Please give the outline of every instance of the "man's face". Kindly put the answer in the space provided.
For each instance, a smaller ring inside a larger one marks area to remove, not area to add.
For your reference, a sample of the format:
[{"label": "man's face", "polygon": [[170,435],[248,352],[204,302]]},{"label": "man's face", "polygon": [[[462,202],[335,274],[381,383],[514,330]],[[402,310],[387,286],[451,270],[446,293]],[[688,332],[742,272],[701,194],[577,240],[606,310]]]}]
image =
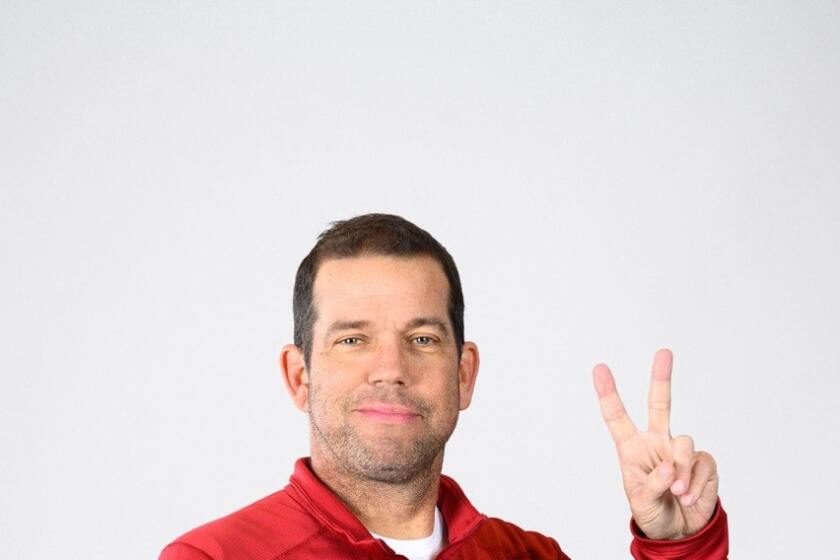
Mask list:
[{"label": "man's face", "polygon": [[313,291],[317,319],[313,327],[313,341],[309,375],[309,412],[311,421],[313,454],[355,475],[385,482],[405,482],[430,469],[436,459],[441,459],[444,446],[455,427],[459,411],[469,405],[474,377],[462,374],[451,324],[447,314],[448,283],[440,264],[428,257],[363,256],[354,258],[325,260],[318,270]]}]

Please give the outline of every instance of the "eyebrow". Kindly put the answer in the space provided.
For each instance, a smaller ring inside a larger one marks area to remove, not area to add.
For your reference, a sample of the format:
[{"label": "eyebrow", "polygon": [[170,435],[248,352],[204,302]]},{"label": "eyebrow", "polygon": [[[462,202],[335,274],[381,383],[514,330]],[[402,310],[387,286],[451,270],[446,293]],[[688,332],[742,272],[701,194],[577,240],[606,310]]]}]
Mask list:
[{"label": "eyebrow", "polygon": [[427,326],[434,327],[439,330],[442,334],[447,335],[449,334],[449,329],[446,321],[436,317],[417,317],[411,321],[406,325],[406,329],[411,329],[423,326]]},{"label": "eyebrow", "polygon": [[325,338],[329,338],[335,332],[347,330],[364,328],[369,326],[371,322],[363,320],[352,321],[336,320],[328,328],[325,334]]},{"label": "eyebrow", "polygon": [[[406,323],[405,330],[409,330],[423,326],[428,326],[433,327],[440,331],[443,335],[449,336],[449,329],[445,321],[437,317],[417,317]],[[370,326],[372,322],[365,320],[348,321],[346,320],[338,320],[329,325],[324,338],[328,338],[333,334],[340,331],[366,328]]]}]

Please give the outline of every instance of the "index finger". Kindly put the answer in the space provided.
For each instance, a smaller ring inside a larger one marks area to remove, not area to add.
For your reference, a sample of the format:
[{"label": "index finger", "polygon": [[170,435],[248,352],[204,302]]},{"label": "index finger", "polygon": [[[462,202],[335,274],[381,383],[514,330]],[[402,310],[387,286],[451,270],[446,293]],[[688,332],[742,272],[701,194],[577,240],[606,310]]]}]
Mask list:
[{"label": "index finger", "polygon": [[649,393],[649,431],[665,435],[670,435],[671,386],[671,380],[673,356],[670,350],[666,348],[662,348],[655,353],[651,375],[651,383]]},{"label": "index finger", "polygon": [[619,446],[637,433],[637,429],[628,415],[618,394],[613,377],[608,367],[604,364],[597,364],[593,370],[593,378],[599,401],[600,408],[604,419],[616,445]]}]

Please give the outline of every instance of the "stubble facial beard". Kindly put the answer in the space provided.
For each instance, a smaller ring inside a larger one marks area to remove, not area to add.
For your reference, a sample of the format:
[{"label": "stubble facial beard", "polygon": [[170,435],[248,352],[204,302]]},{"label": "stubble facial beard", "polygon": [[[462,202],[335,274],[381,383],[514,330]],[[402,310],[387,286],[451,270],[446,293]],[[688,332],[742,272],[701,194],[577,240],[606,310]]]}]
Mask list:
[{"label": "stubble facial beard", "polygon": [[[309,414],[311,426],[315,436],[326,450],[333,455],[338,467],[352,476],[383,483],[403,484],[429,475],[434,463],[454,430],[458,415],[456,405],[454,415],[441,431],[435,432],[432,426],[421,434],[408,440],[397,435],[384,435],[371,442],[371,436],[365,437],[349,423],[343,422],[338,426],[330,426],[328,422],[321,421],[323,407],[339,406],[345,419],[350,415],[355,403],[363,399],[348,399],[340,404],[325,403],[318,398],[318,392],[313,385],[310,389],[311,404]],[[434,409],[426,403],[417,399],[378,394],[375,400],[411,407],[422,415],[421,422],[429,423]]]}]

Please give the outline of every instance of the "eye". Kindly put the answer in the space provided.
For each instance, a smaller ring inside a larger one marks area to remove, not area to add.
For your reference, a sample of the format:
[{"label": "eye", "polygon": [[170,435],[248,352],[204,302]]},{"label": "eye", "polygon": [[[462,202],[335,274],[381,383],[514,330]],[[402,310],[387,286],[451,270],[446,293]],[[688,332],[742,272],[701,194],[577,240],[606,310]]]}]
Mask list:
[{"label": "eye", "polygon": [[423,335],[419,336],[415,336],[413,340],[417,341],[419,345],[423,346],[427,346],[432,344],[434,342],[432,338],[428,336],[424,336]]},{"label": "eye", "polygon": [[353,345],[358,344],[361,340],[361,338],[357,337],[346,337],[338,341],[340,345]]}]

